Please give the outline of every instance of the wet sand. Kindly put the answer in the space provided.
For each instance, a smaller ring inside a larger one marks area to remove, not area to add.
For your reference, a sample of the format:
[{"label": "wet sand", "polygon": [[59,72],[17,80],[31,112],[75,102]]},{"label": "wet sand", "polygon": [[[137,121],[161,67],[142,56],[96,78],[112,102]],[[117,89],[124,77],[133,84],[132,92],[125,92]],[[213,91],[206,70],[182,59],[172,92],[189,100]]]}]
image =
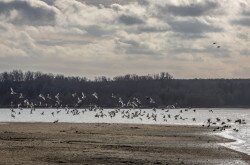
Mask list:
[{"label": "wet sand", "polygon": [[250,164],[250,156],[218,145],[218,143],[224,143],[232,141],[212,134],[212,129],[195,126],[176,126],[154,125],[114,124],[93,124],[45,123],[10,123],[8,124],[0,124],[0,164],[12,164],[38,165],[47,164],[111,164],[115,165],[120,164],[210,164]]}]

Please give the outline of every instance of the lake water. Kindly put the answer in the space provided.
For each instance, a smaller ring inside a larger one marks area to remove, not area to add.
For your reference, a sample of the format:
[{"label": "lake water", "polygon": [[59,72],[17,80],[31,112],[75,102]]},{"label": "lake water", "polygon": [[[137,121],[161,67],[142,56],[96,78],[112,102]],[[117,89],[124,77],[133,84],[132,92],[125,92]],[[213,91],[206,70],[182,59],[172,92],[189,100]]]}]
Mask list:
[{"label": "lake water", "polygon": [[[106,109],[102,110],[98,109],[94,110],[82,109],[75,110],[71,109],[36,109],[34,112],[29,109],[22,109],[24,110],[16,109],[12,110],[8,109],[0,109],[0,121],[2,124],[10,122],[53,122],[57,120],[60,122],[81,123],[122,123],[145,124],[160,124],[183,125],[206,125],[209,118],[214,122],[216,122],[218,117],[220,121],[217,122],[218,127],[223,122],[231,126],[231,128],[221,132],[214,132],[227,138],[234,139],[236,140],[236,142],[220,144],[227,147],[246,153],[250,155],[250,109],[234,109],[236,108],[228,109],[223,108],[217,109],[209,109],[204,108],[200,109],[196,109],[194,112],[194,109],[164,109],[166,110],[158,109],[154,110],[150,109],[130,109],[122,109],[118,110],[114,109]],[[246,124],[235,124],[234,120],[239,119],[245,119]],[[239,129],[238,133],[232,129]],[[231,121],[226,120],[230,119]]]}]

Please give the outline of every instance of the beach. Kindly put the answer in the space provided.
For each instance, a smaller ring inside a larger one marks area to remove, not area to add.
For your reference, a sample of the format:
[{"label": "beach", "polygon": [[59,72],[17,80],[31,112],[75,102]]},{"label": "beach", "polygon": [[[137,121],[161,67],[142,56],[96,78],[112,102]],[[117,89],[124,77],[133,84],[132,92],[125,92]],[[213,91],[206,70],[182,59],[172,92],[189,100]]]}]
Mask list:
[{"label": "beach", "polygon": [[250,156],[246,154],[224,147],[218,144],[232,142],[232,140],[221,137],[217,135],[213,134],[212,128],[205,128],[198,126],[180,126],[164,125],[114,124],[60,123],[2,123],[0,126],[0,164],[36,164],[40,165],[45,164],[237,164],[250,164]]}]

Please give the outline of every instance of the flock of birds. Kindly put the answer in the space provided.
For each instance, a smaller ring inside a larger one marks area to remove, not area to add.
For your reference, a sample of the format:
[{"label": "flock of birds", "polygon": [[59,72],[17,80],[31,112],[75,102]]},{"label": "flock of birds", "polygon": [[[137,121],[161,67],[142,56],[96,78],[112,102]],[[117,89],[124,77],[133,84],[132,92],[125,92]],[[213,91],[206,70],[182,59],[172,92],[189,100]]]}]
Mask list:
[{"label": "flock of birds", "polygon": [[219,48],[222,47],[215,42],[213,44],[214,45],[218,45],[215,47]]},{"label": "flock of birds", "polygon": [[[49,94],[46,95],[40,94],[39,95],[40,102],[37,104],[32,102],[28,99],[24,97],[24,95],[13,90],[13,88],[10,88],[10,94],[19,101],[17,104],[11,103],[10,114],[13,119],[15,119],[17,115],[21,115],[24,109],[29,111],[30,116],[36,112],[36,107],[52,108],[52,111],[48,111],[44,110],[39,112],[42,117],[46,114],[55,117],[59,114],[65,113],[64,114],[73,116],[78,115],[83,115],[89,112],[94,115],[95,118],[104,118],[113,119],[119,115],[122,119],[142,121],[147,120],[152,122],[156,122],[161,121],[165,123],[171,120],[176,120],[190,122],[196,122],[197,118],[193,114],[197,113],[196,109],[189,108],[183,109],[176,109],[177,104],[167,106],[164,108],[159,109],[155,108],[150,109],[141,109],[142,104],[140,99],[135,97],[126,102],[122,98],[117,96],[113,94],[111,96],[119,105],[119,107],[112,109],[104,109],[100,107],[95,104],[91,104],[88,108],[80,108],[80,106],[84,101],[88,97],[82,92],[81,94],[73,93],[71,98],[74,98],[74,103],[73,107],[63,106],[60,97],[59,93],[53,96]],[[237,133],[240,130],[235,127],[240,124],[246,124],[246,121],[243,119],[238,119],[234,120],[230,119],[223,120],[218,117],[214,119],[210,118],[203,122],[202,127],[212,127],[214,131],[223,131],[230,128]],[[152,97],[145,97],[149,104],[156,105],[156,103]],[[97,100],[99,99],[98,95],[95,91],[90,97],[92,97]],[[187,112],[189,112],[189,117],[184,117]],[[53,123],[60,122],[57,118]],[[213,110],[208,110],[209,113],[213,113]]]}]

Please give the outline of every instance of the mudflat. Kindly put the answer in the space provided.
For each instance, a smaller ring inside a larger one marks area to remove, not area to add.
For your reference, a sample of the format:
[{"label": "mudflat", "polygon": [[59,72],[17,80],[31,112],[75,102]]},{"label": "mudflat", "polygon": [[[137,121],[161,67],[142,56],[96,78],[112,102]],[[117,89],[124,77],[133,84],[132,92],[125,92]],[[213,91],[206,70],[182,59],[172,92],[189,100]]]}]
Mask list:
[{"label": "mudflat", "polygon": [[250,164],[250,156],[221,146],[219,143],[225,143],[233,141],[213,134],[212,129],[195,126],[181,126],[159,125],[112,124],[89,124],[59,123],[2,123],[0,126],[0,165],[8,164],[12,165],[17,164],[33,165],[54,164],[111,164],[115,165],[122,164],[193,164]]}]

